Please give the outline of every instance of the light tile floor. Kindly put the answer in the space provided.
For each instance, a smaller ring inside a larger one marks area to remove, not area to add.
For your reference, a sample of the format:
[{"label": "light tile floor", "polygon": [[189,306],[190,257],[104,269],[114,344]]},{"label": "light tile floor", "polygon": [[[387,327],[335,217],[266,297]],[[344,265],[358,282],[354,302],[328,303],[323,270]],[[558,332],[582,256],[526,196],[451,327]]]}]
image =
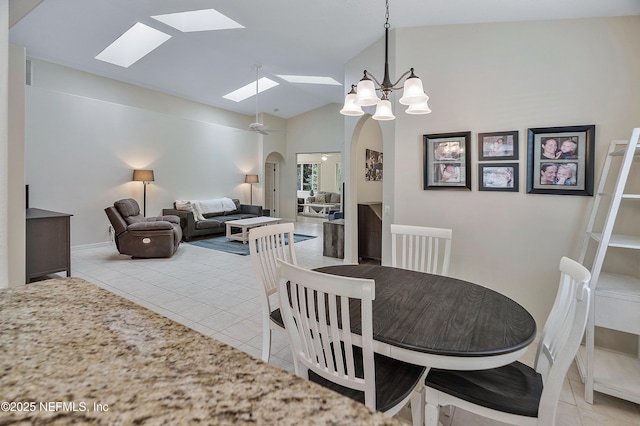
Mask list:
[{"label": "light tile floor", "polygon": [[[184,243],[171,259],[134,259],[118,254],[114,245],[72,250],[72,275],[83,278],[127,299],[259,358],[261,353],[261,328],[259,295],[249,256],[233,255]],[[596,393],[595,404],[587,404],[583,398],[584,388],[574,363],[564,384],[558,409],[557,424],[565,426],[640,425],[640,410],[636,404]],[[317,235],[317,238],[294,244],[299,266],[310,268],[341,263],[341,260],[322,256],[322,226],[318,220],[303,219],[295,224],[297,233]],[[284,334],[273,332],[271,363],[293,373],[292,360]],[[502,424],[478,417],[460,410],[454,410],[451,417],[441,416],[442,424],[456,426],[479,425],[485,426]],[[524,358],[530,365],[536,350],[532,347]],[[409,411],[405,410],[397,415],[402,421],[410,419]]]}]

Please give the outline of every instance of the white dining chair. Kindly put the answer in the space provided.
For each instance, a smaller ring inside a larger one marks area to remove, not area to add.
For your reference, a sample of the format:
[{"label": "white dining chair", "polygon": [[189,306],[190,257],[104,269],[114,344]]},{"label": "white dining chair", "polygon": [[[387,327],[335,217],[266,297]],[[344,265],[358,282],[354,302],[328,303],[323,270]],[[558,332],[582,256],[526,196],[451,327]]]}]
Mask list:
[{"label": "white dining chair", "polygon": [[447,276],[449,272],[451,249],[452,233],[451,229],[394,224],[390,224],[392,239],[392,266],[410,270]]},{"label": "white dining chair", "polygon": [[458,371],[431,369],[427,375],[425,391],[426,406],[425,413],[427,426],[437,426],[440,406],[451,405],[498,421],[520,425],[554,426],[558,401],[565,377],[579,347],[586,326],[590,295],[588,284],[591,277],[588,270],[573,260],[563,257],[560,263],[561,278],[556,298],[544,328],[537,351],[534,368],[518,362],[494,369],[473,371]]},{"label": "white dining chair", "polygon": [[[296,375],[315,382],[360,402],[372,409],[384,412],[387,416],[393,416],[411,400],[421,405],[422,392],[413,392],[416,387],[422,389],[426,368],[373,353],[373,311],[372,302],[375,298],[375,280],[337,276],[308,270],[278,260],[278,292],[282,315],[291,344]],[[358,309],[359,318],[352,323],[350,317],[350,309]],[[361,334],[352,334],[353,325],[361,327]]]},{"label": "white dining chair", "polygon": [[294,247],[294,223],[284,223],[252,228],[249,232],[249,248],[252,265],[258,281],[262,307],[262,360],[268,362],[270,357],[272,336],[272,330],[283,331],[284,326],[279,308],[272,307],[272,302],[277,302],[277,296],[273,296],[277,291],[277,284],[276,280],[277,270],[276,259],[282,259],[291,264],[296,264],[296,259]]}]

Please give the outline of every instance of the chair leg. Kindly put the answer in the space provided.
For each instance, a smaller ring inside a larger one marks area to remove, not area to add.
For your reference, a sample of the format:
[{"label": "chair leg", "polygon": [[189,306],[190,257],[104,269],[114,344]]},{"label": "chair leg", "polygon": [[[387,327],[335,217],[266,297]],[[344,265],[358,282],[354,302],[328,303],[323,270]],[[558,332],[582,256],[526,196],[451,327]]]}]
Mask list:
[{"label": "chair leg", "polygon": [[413,426],[424,426],[425,402],[425,389],[423,386],[421,389],[417,389],[413,391],[411,398],[411,402],[412,422]]},{"label": "chair leg", "polygon": [[271,342],[272,332],[269,324],[263,325],[262,360],[265,362],[269,362],[270,356]]},{"label": "chair leg", "polygon": [[431,403],[427,400],[426,404],[425,413],[425,426],[438,426],[439,422],[439,415],[440,407],[439,405],[435,405]]}]

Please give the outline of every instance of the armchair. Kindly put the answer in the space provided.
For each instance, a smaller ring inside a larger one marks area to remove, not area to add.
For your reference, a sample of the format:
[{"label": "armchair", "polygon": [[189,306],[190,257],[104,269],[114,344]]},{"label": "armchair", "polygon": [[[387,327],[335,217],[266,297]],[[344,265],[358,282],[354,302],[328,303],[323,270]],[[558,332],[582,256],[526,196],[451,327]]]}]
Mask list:
[{"label": "armchair", "polygon": [[114,229],[116,247],[121,254],[129,255],[133,257],[144,258],[171,257],[177,249],[182,238],[182,231],[179,217],[170,215],[145,218],[140,212],[139,204],[134,199],[124,199],[115,202],[113,206],[104,209]]}]

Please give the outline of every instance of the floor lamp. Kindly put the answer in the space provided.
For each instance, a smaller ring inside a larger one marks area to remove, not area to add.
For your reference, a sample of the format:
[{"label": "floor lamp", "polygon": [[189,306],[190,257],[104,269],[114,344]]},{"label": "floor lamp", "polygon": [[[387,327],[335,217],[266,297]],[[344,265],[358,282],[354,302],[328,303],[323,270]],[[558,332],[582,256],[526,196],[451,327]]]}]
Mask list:
[{"label": "floor lamp", "polygon": [[259,183],[258,175],[256,174],[247,174],[245,177],[245,183],[249,183],[251,186],[251,190],[250,188],[251,193],[250,198],[250,205],[253,205],[252,200],[252,187],[254,183]]},{"label": "floor lamp", "polygon": [[133,170],[133,176],[132,181],[142,181],[144,186],[143,211],[143,216],[147,217],[146,216],[146,188],[148,183],[154,181],[154,174],[153,170]]}]

